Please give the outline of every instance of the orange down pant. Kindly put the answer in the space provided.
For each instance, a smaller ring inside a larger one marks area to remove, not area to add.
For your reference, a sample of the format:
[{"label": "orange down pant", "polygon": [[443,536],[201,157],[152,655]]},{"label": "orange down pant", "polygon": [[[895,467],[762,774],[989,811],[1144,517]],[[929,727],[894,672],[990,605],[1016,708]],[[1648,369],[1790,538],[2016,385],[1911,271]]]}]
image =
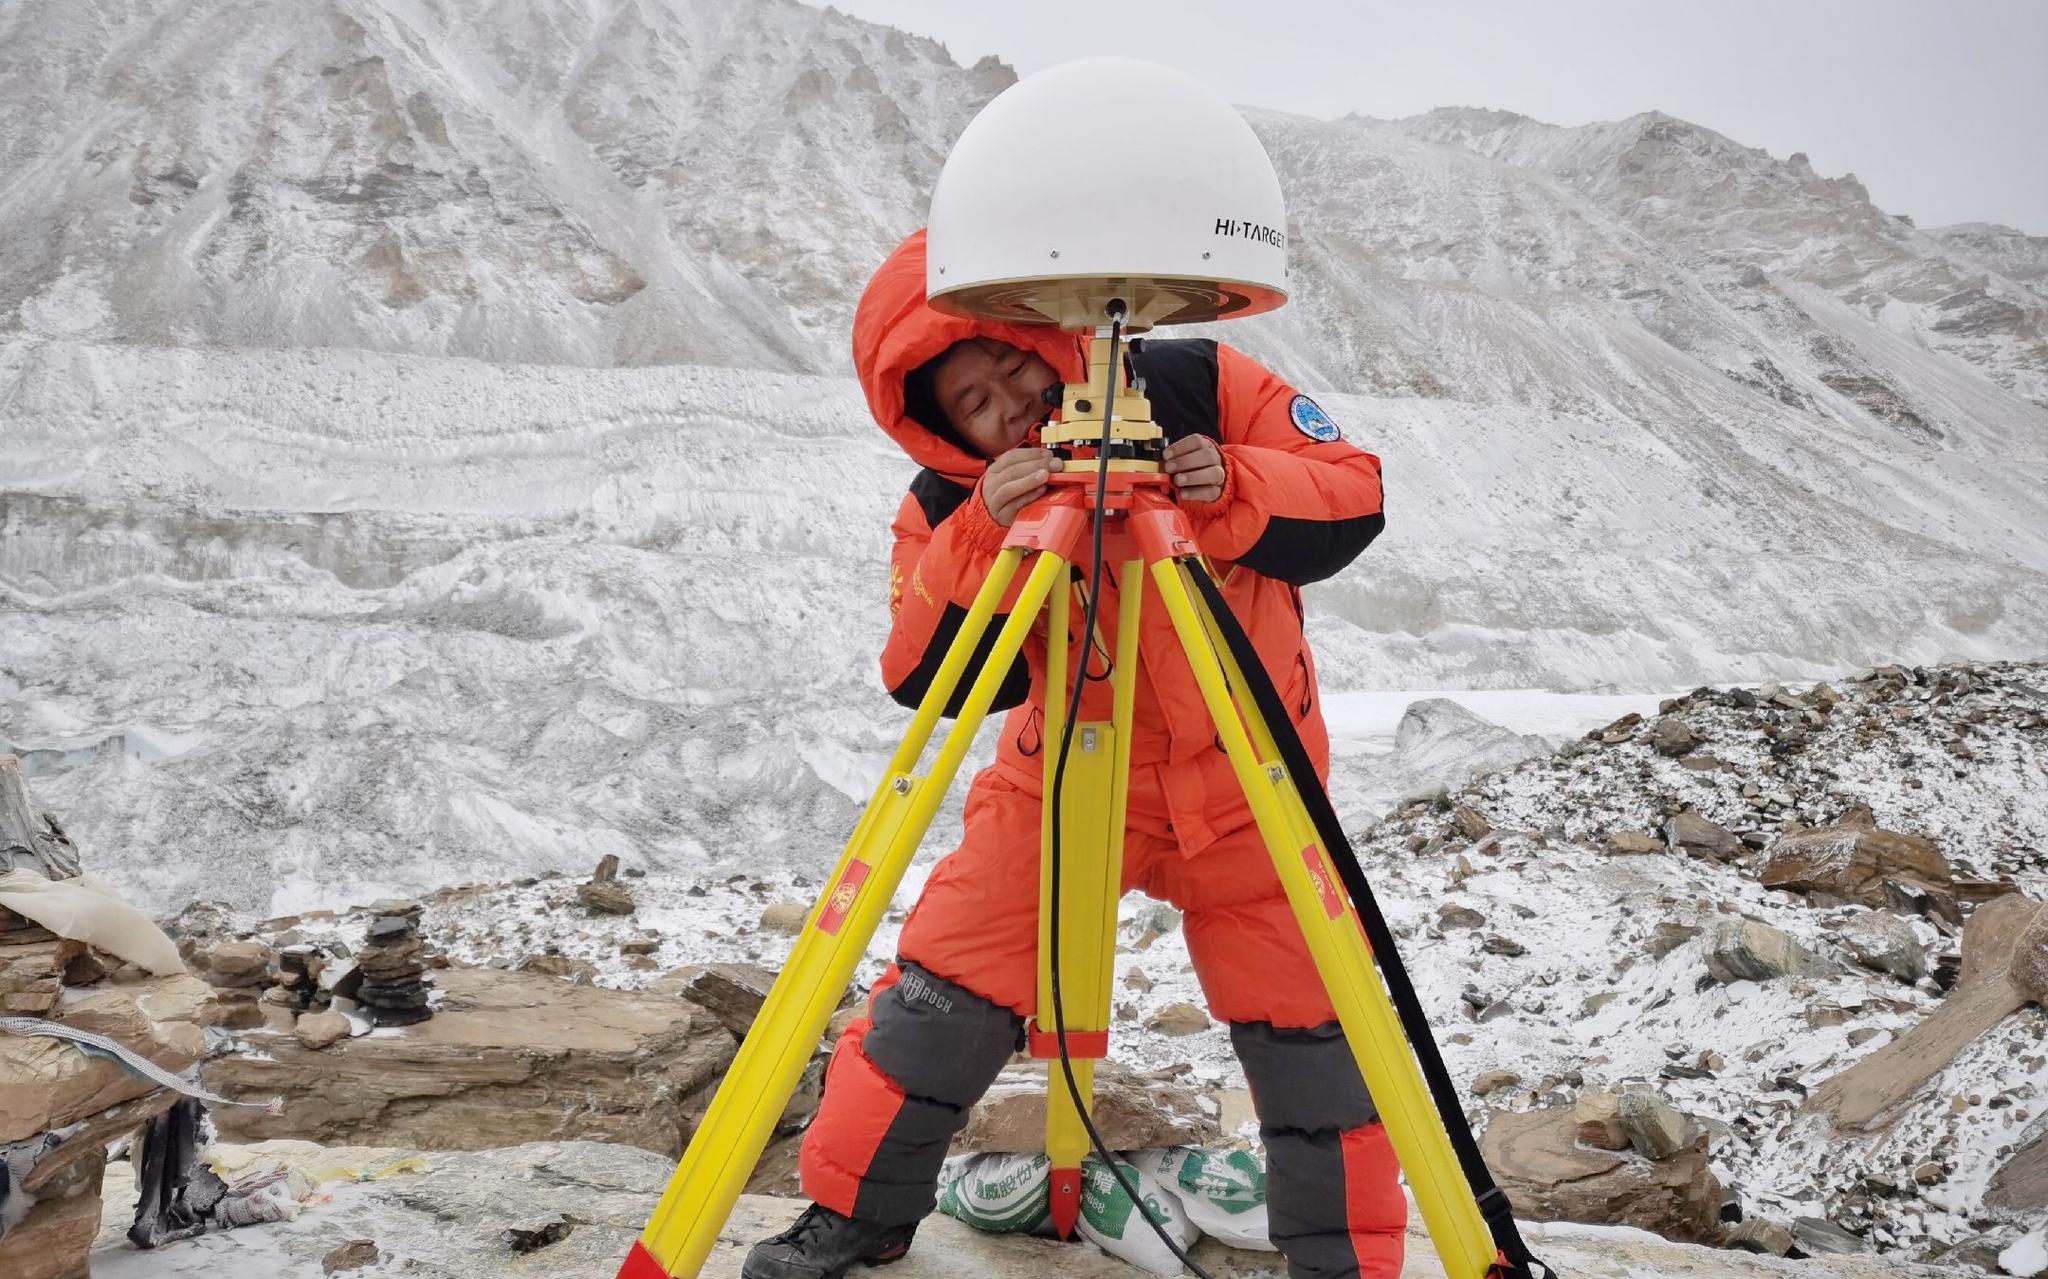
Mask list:
[{"label": "orange down pant", "polygon": [[[875,986],[866,1015],[845,1030],[828,1068],[823,1103],[804,1140],[799,1169],[807,1195],[837,1212],[870,1220],[908,1223],[932,1211],[938,1169],[970,1109],[1021,1044],[1023,1023],[1036,1009],[1040,798],[987,771],[968,793],[963,844],[935,867],[900,936],[897,962]],[[1400,1272],[1407,1211],[1395,1157],[1256,829],[1246,827],[1189,858],[1170,837],[1130,829],[1126,838],[1123,883],[1180,908],[1188,948],[1212,1015],[1228,1025],[1257,1109],[1267,1154],[1269,1228],[1295,1279],[1394,1279]]]}]

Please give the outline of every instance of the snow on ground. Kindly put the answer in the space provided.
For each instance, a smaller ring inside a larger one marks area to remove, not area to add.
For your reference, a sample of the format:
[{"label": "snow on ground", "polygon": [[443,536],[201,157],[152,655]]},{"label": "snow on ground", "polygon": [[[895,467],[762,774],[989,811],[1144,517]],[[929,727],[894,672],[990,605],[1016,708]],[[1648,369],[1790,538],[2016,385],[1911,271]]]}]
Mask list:
[{"label": "snow on ground", "polygon": [[[576,873],[557,872],[509,885],[480,884],[456,888],[429,897],[423,929],[450,958],[463,963],[499,962],[550,952],[591,963],[605,984],[636,988],[660,973],[689,964],[748,961],[779,969],[791,943],[757,926],[764,907],[779,902],[816,900],[830,866],[803,871],[768,863],[746,870],[691,874],[651,872],[628,857],[625,868],[639,909],[630,920],[590,916],[575,905]],[[1655,696],[1580,697],[1518,690],[1505,694],[1473,693],[1471,701],[1515,708],[1517,722],[1552,738],[1568,739],[1628,711],[1654,709]],[[858,981],[870,984],[893,953],[896,934],[932,865],[959,840],[957,803],[937,821],[895,896],[896,904],[877,933]],[[1194,1044],[1130,1026],[1131,1060],[1155,1066],[1193,1057],[1212,1079],[1235,1078],[1236,1066],[1219,1031]],[[1199,1001],[1181,934],[1169,930],[1136,962],[1184,997]],[[1399,765],[1402,755],[1394,740],[1397,725],[1384,717],[1347,719],[1332,743]],[[316,915],[296,927],[307,940],[343,939],[353,946],[368,914],[345,912],[333,923]],[[1122,916],[1134,940],[1158,907],[1135,893],[1123,902]],[[636,964],[619,953],[619,942],[645,937],[659,944],[646,963]],[[1470,770],[1455,764],[1429,781],[1461,782]],[[1363,788],[1382,807],[1396,797],[1381,785]],[[860,776],[863,802],[875,777]],[[351,904],[366,907],[370,900],[359,892]],[[1144,1000],[1148,1010],[1166,999]]]},{"label": "snow on ground", "polygon": [[[1715,1124],[1714,1165],[1753,1211],[1829,1217],[1918,1256],[1976,1233],[1983,1183],[2048,1098],[2048,1057],[2038,1047],[2048,1019],[2033,1009],[2009,1021],[1933,1082],[1886,1137],[1845,1139],[1796,1109],[1806,1092],[1924,1017],[1943,995],[1931,979],[1912,985],[1843,962],[1837,931],[1863,907],[1819,909],[1758,884],[1753,854],[1728,866],[1698,857],[1610,855],[1600,844],[1609,832],[1651,833],[1683,807],[1763,844],[1787,824],[1825,825],[1857,803],[1871,806],[1880,825],[1929,837],[1962,877],[2007,878],[2038,899],[2048,894],[2048,670],[2038,665],[1978,667],[1970,692],[1910,683],[1898,701],[1867,701],[1870,685],[1840,684],[1848,698],[1799,747],[1783,747],[1785,727],[1810,724],[1802,711],[1745,708],[1717,694],[1687,699],[1680,712],[1704,740],[1697,750],[1726,767],[1689,767],[1649,749],[1644,734],[1527,763],[1476,782],[1455,798],[1483,815],[1501,837],[1491,843],[1444,836],[1442,818],[1417,809],[1370,829],[1363,850],[1428,1005],[1471,1023],[1448,1036],[1454,1071],[1509,1068],[1524,1080],[1507,1104],[1524,1105],[1561,1092],[1575,1070],[1589,1087],[1650,1078],[1682,1109]],[[1679,938],[1658,956],[1659,929],[1706,929],[1728,917],[1762,920],[1842,965],[1838,976],[1723,985],[1708,978],[1698,940]],[[1924,917],[1911,924],[1930,953],[1954,952],[1948,931]],[[1466,931],[1442,923],[1437,911],[1452,904],[1480,911],[1486,923]],[[1936,1185],[1922,1194],[1913,1177],[1927,1163],[1942,1169]],[[1499,952],[1496,936],[1527,947],[1527,956]],[[1725,1060],[1701,1076],[1702,1053]]]},{"label": "snow on ground", "polygon": [[2048,1226],[2022,1237],[1999,1254],[1998,1260],[2002,1269],[2013,1275],[2038,1275],[2048,1270]]},{"label": "snow on ground", "polygon": [[[340,351],[263,353],[0,342],[9,449],[0,501],[0,733],[33,764],[37,797],[65,819],[95,869],[159,915],[208,897],[260,917],[530,878],[433,902],[428,930],[456,956],[512,962],[553,945],[618,983],[646,980],[617,954],[632,929],[656,932],[654,968],[740,958],[776,965],[786,944],[754,927],[764,905],[817,892],[907,716],[878,693],[873,663],[886,630],[885,530],[910,472],[840,380],[703,368],[600,370],[481,365]],[[1608,418],[1426,401],[1330,397],[1330,406],[1386,459],[1397,519],[1355,568],[1304,593],[1333,740],[1333,799],[1356,832],[1418,790],[1466,787],[1476,766],[1496,825],[1564,835],[1466,860],[1371,839],[1367,852],[1431,1009],[1514,1010],[1445,1033],[1453,1070],[1513,1069],[1537,1092],[1664,1074],[1668,1052],[1764,1053],[1728,1082],[1673,1080],[1674,1101],[1730,1126],[1716,1157],[1758,1207],[1811,1200],[1817,1159],[1876,1157],[1799,1144],[1780,1074],[1810,1085],[1928,1010],[1933,994],[1844,976],[1802,992],[1699,990],[1696,948],[1644,957],[1648,927],[1738,909],[1806,938],[1829,921],[1717,866],[1661,859],[1615,862],[1572,842],[1612,826],[1648,830],[1661,800],[1722,782],[1647,756],[1625,777],[1550,764],[1555,742],[1697,682],[1838,678],[1868,661],[2036,652],[2048,622],[2035,523],[2013,524],[1995,554],[1963,547],[2004,516],[1956,503],[1989,463],[1963,447],[1913,473],[1963,521],[1938,537],[1927,510],[1887,525],[1901,491],[1886,468],[1859,469],[1825,499],[1801,496],[1822,455],[1684,454]],[[1995,750],[1954,753],[1970,727],[1843,755],[1786,816],[1827,819],[1850,792],[1985,874],[2012,873],[2036,891],[2044,785]],[[1185,1061],[1219,1087],[1238,1079],[1220,1030],[1172,1040],[1142,1027],[1164,1002],[1199,1000],[1177,930],[1127,958],[1154,982],[1130,1003],[1116,1051],[1140,1065]],[[567,904],[573,881],[608,852],[644,873],[640,922],[589,921]],[[1984,1119],[1923,1122],[1897,1149],[1925,1157],[1950,1132],[1977,1154],[1942,1155],[1956,1187],[1971,1185],[2014,1122],[1985,1103]],[[1899,1240],[1952,1240],[1969,1217],[1926,1194],[1867,1218]],[[1432,917],[1444,900],[1468,905],[1528,955],[1498,955]],[[1748,474],[1750,517],[1731,523],[1701,483]],[[957,789],[898,899],[957,836]],[[1767,753],[1738,737],[1725,755],[1736,770],[1762,770]],[[1555,526],[1513,515],[1554,509],[1569,475],[1571,521]],[[1748,815],[1743,799],[1697,795],[1715,821]],[[1961,1063],[1958,1087],[1980,1092],[1991,1062]],[[1160,920],[1127,902],[1128,944]],[[1522,436],[1557,453],[1514,462]],[[893,937],[886,928],[862,977],[871,980]]]},{"label": "snow on ground", "polygon": [[[1930,837],[1963,877],[2008,877],[2037,898],[2048,893],[2048,665],[1979,666],[1974,690],[1959,696],[1912,686],[1898,703],[1866,703],[1864,684],[1836,681],[1848,698],[1800,749],[1773,754],[1760,726],[1790,712],[1742,707],[1719,692],[1675,700],[1721,770],[1684,766],[1651,750],[1640,734],[1613,745],[1586,745],[1580,735],[1614,713],[1655,713],[1659,699],[1475,695],[1473,703],[1509,708],[1518,728],[1577,739],[1569,748],[1452,783],[1447,803],[1469,804],[1494,826],[1494,839],[1449,836],[1439,803],[1418,802],[1387,818],[1344,798],[1373,788],[1346,783],[1340,752],[1338,797],[1455,1077],[1467,1085],[1483,1070],[1510,1069],[1522,1082],[1467,1112],[1479,1123],[1489,1107],[1560,1104],[1579,1092],[1647,1080],[1712,1131],[1712,1166],[1753,1215],[1825,1217],[1858,1229],[1879,1246],[1922,1259],[1981,1232],[1983,1187],[2006,1153],[2038,1128],[2048,1101],[2048,1014],[2027,1009],[1965,1052],[1881,1139],[1844,1138],[1797,1108],[1807,1092],[1930,1014],[1945,994],[1933,977],[1909,984],[1846,962],[1836,934],[1862,907],[1819,908],[1759,885],[1753,857],[1730,864],[1669,854],[1613,856],[1600,843],[1612,831],[1652,832],[1679,805],[1763,843],[1788,822],[1826,823],[1857,802],[1871,805],[1881,825]],[[823,875],[770,866],[698,878],[657,872],[629,881],[641,908],[633,919],[591,916],[575,905],[573,876],[447,892],[429,901],[422,927],[432,942],[462,962],[509,963],[548,950],[592,964],[600,983],[636,987],[681,964],[745,960],[779,968],[789,940],[757,926],[766,905],[814,899]],[[1144,1069],[1187,1063],[1196,1082],[1219,1090],[1243,1083],[1221,1026],[1176,1038],[1146,1028],[1145,1017],[1170,1002],[1203,1002],[1171,912],[1134,894],[1123,902],[1119,973],[1145,972],[1149,990],[1119,984],[1112,1056]],[[1709,979],[1695,931],[1734,917],[1770,923],[1840,966],[1835,976],[1721,984]],[[877,977],[922,877],[956,831],[938,827],[902,887],[857,980]],[[1399,762],[1387,714],[1362,701],[1338,716],[1353,747]],[[359,939],[364,914],[298,923],[293,937]],[[1929,954],[1954,953],[1953,929],[1916,917],[1910,927]],[[620,955],[621,942],[646,938],[658,947],[644,963]],[[1440,912],[1456,906],[1484,916],[1477,928],[1446,923]],[[1915,1179],[1928,1163],[1943,1170],[1932,1186]]]},{"label": "snow on ground", "polygon": [[[203,896],[266,915],[585,865],[607,851],[677,874],[828,867],[906,713],[881,696],[874,666],[887,629],[886,532],[913,468],[872,426],[849,381],[716,368],[574,369],[328,351],[177,350],[24,339],[0,342],[6,458],[0,476],[0,737],[32,755],[40,792],[125,892],[163,913]],[[2047,532],[1960,493],[2002,492],[2032,464],[1978,441],[1911,462],[1912,503],[1890,465],[1844,471],[1816,490],[1833,445],[1766,450],[1654,422],[1432,400],[1331,396],[1326,405],[1386,461],[1393,522],[1353,568],[1304,592],[1320,681],[1340,723],[1362,713],[1380,738],[1397,701],[1369,689],[1665,691],[1703,681],[1817,678],[1868,662],[2025,653],[2048,631]],[[1359,743],[1339,802],[1377,810],[1410,785]],[[1472,704],[1514,721],[1514,693]]]},{"label": "snow on ground", "polygon": [[1479,718],[1513,733],[1567,739],[1631,713],[1645,713],[1664,698],[1685,690],[1674,688],[1658,693],[1563,693],[1540,689],[1357,690],[1324,697],[1323,711],[1333,739],[1357,743],[1370,749],[1375,742],[1390,746],[1404,714],[1415,702],[1439,698],[1455,702]]}]

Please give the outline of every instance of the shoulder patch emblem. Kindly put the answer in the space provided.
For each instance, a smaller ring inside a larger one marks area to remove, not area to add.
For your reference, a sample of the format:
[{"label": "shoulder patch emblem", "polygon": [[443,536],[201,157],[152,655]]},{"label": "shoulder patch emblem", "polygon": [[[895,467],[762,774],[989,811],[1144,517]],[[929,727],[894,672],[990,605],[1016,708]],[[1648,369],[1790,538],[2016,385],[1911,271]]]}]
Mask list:
[{"label": "shoulder patch emblem", "polygon": [[1301,433],[1318,442],[1334,442],[1341,439],[1341,429],[1309,396],[1297,394],[1290,403],[1289,414],[1294,425]]}]

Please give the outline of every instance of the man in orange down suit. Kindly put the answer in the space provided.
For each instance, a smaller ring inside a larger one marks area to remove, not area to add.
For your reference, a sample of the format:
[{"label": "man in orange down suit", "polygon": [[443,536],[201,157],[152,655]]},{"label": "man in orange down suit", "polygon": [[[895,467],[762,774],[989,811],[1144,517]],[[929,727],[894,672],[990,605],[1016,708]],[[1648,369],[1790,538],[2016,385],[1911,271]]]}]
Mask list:
[{"label": "man in orange down suit", "polygon": [[[1252,1093],[1267,1153],[1269,1230],[1295,1279],[1395,1279],[1401,1268],[1406,1212],[1395,1157],[1163,608],[1144,611],[1122,881],[1182,909],[1188,948],[1214,1017],[1227,1024]],[[799,1163],[804,1191],[816,1201],[790,1229],[753,1247],[745,1279],[837,1279],[857,1262],[880,1264],[902,1256],[927,1213],[950,1140],[1021,1041],[1036,1001],[1037,912],[1044,750],[1045,642],[1043,619],[995,701],[1007,714],[994,764],[975,777],[966,801],[964,842],[935,867],[900,936],[897,961],[874,986],[868,1012],[840,1037]],[[1066,331],[945,316],[926,305],[925,235],[916,232],[888,258],[865,290],[854,323],[854,361],[876,421],[921,467],[893,523],[892,629],[882,658],[883,678],[898,703],[918,705],[1020,510],[1043,493],[1059,458],[1026,442],[1049,415],[1046,388],[1085,377],[1085,340]],[[1319,775],[1328,776],[1328,742],[1302,622],[1300,587],[1341,571],[1383,527],[1379,459],[1349,444],[1317,405],[1245,355],[1211,340],[1137,340],[1130,355],[1168,440],[1163,467],[1228,600],[1282,694]],[[1076,717],[1109,720],[1109,683],[1091,681]],[[1114,586],[1099,604],[1102,653],[1115,651]]]}]

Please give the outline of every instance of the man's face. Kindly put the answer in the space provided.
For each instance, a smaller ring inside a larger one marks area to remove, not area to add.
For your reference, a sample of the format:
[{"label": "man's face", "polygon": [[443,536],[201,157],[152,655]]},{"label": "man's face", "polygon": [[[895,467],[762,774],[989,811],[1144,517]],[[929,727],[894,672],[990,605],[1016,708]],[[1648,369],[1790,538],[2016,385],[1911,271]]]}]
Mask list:
[{"label": "man's face", "polygon": [[958,434],[984,457],[992,459],[1020,445],[1032,429],[1049,418],[1053,408],[1042,400],[1044,390],[1058,382],[1056,371],[1041,357],[990,337],[959,342],[945,354],[933,373],[933,390],[939,405]]}]

